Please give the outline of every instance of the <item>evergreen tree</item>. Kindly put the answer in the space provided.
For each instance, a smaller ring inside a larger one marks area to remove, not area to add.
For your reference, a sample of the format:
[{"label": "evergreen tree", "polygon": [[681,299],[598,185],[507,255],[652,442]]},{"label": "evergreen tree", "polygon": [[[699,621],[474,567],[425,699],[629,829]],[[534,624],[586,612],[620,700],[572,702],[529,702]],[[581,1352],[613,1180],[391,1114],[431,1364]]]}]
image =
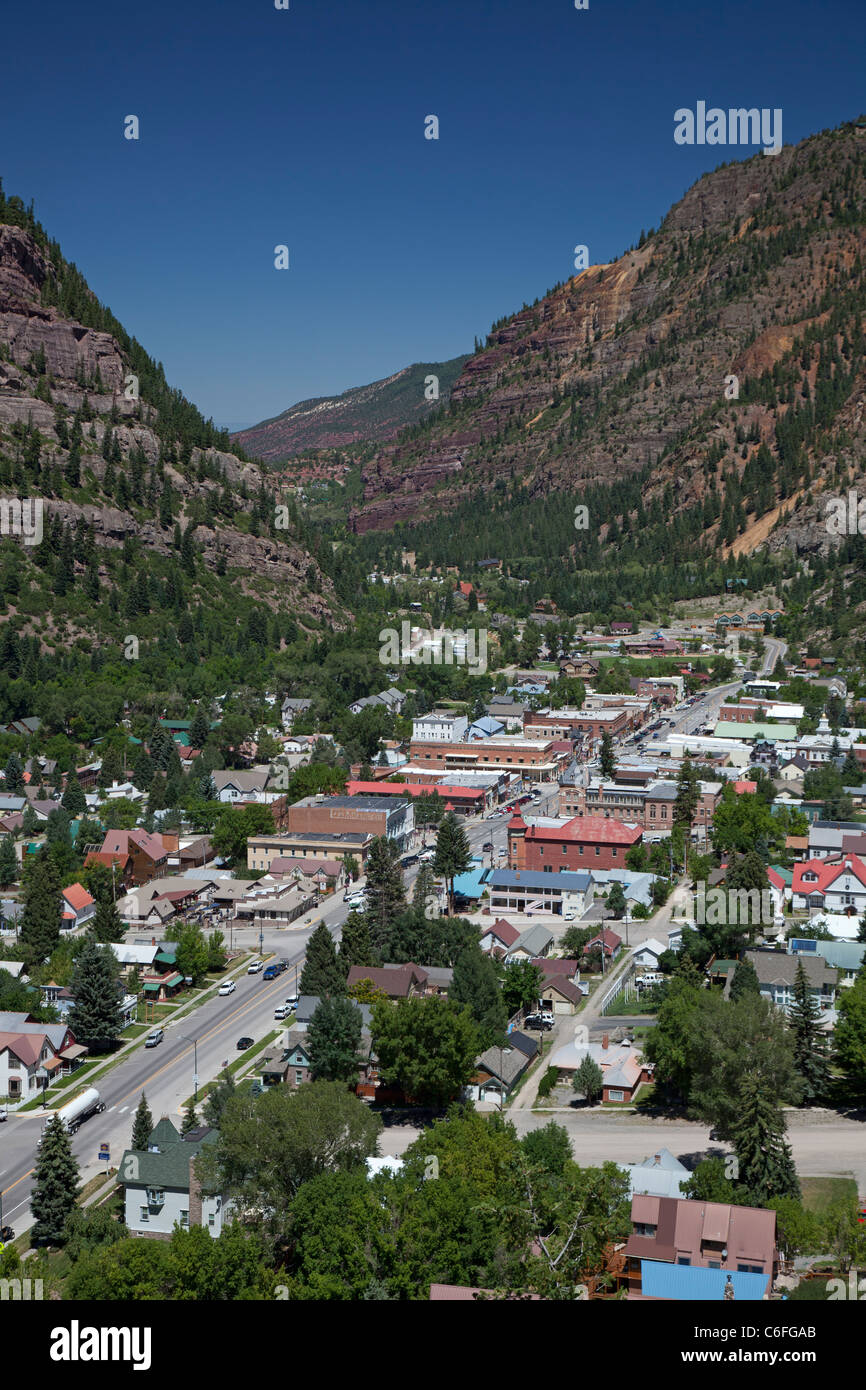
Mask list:
[{"label": "evergreen tree", "polygon": [[606,908],[608,913],[618,920],[624,918],[627,908],[627,903],[622,885],[617,879],[611,886],[606,901]]},{"label": "evergreen tree", "polygon": [[371,844],[366,866],[366,904],[365,913],[374,947],[381,952],[396,917],[406,910],[405,892],[398,850],[393,841],[384,836],[378,836]]},{"label": "evergreen tree", "polygon": [[97,901],[96,913],[89,931],[94,941],[101,943],[121,942],[124,938],[125,928],[114,901],[110,899]]},{"label": "evergreen tree", "polygon": [[87,941],[76,959],[70,989],[76,1000],[67,1020],[77,1040],[86,1042],[91,1049],[99,1051],[108,1050],[117,1037],[123,1026],[119,1007],[120,993],[117,977],[117,958],[108,946],[100,945],[94,941]]},{"label": "evergreen tree", "polygon": [[504,1037],[508,1018],[508,1011],[500,989],[499,980],[493,961],[481,951],[477,944],[473,943],[458,956],[453,967],[453,980],[447,996],[452,1003],[467,1005],[478,1028],[482,1049],[501,1041]]},{"label": "evergreen tree", "polygon": [[603,1074],[600,1067],[587,1052],[573,1076],[572,1087],[575,1092],[583,1094],[587,1104],[591,1106],[602,1093],[603,1087]]},{"label": "evergreen tree", "polygon": [[357,1081],[362,1027],[362,1015],[358,1006],[346,997],[337,997],[322,1000],[311,1017],[306,1035],[311,1067],[312,1080],[341,1081],[347,1083]]},{"label": "evergreen tree", "polygon": [[787,1015],[787,1023],[794,1035],[794,1060],[796,1068],[804,1083],[802,1104],[818,1104],[826,1095],[830,1080],[830,1068],[827,1036],[820,1025],[820,1007],[812,995],[802,960],[799,959],[794,984],[794,999]]},{"label": "evergreen tree", "polygon": [[140,1101],[135,1113],[133,1124],[131,1143],[130,1147],[134,1150],[146,1151],[148,1144],[149,1137],[154,1128],[153,1118],[146,1100],[146,1094],[142,1092]]},{"label": "evergreen tree", "polygon": [[747,993],[760,994],[760,988],[756,970],[752,962],[745,958],[738,961],[734,970],[730,991],[730,998],[735,1001]]},{"label": "evergreen tree", "polygon": [[739,1089],[739,1108],[731,1129],[731,1137],[739,1166],[739,1180],[747,1188],[755,1205],[764,1207],[772,1198],[790,1196],[799,1199],[801,1194],[789,1144],[786,1138],[786,1123],[780,1105],[766,1092],[766,1084],[758,1074],[743,1076]]},{"label": "evergreen tree", "polygon": [[419,867],[413,890],[412,903],[413,909],[426,918],[427,908],[430,899],[435,898],[435,876],[429,863],[422,863]]},{"label": "evergreen tree", "polygon": [[14,841],[12,834],[5,834],[0,842],[0,886],[6,888],[16,881],[18,874],[18,864]]},{"label": "evergreen tree", "polygon": [[190,1097],[185,1104],[183,1118],[181,1126],[181,1133],[183,1137],[188,1134],[193,1130],[199,1127],[200,1122],[196,1113],[196,1106],[194,1098]]},{"label": "evergreen tree", "polygon": [[205,1102],[203,1114],[204,1122],[211,1127],[219,1128],[223,1112],[228,1102],[235,1093],[236,1087],[232,1073],[226,1069],[221,1074],[216,1084],[209,1093]]},{"label": "evergreen tree", "polygon": [[55,1114],[46,1125],[35,1165],[34,1187],[30,1199],[31,1212],[35,1220],[31,1238],[34,1244],[63,1244],[67,1219],[75,1208],[79,1187],[79,1167],[72,1153],[69,1135],[61,1119]]},{"label": "evergreen tree", "polygon": [[377,963],[370,936],[368,921],[364,914],[352,910],[343,924],[339,952],[339,962],[346,976],[351,965],[373,966]]},{"label": "evergreen tree", "polygon": [[438,831],[435,855],[432,865],[433,872],[445,878],[447,886],[449,910],[449,914],[453,915],[454,905],[454,879],[469,869],[472,859],[468,838],[465,829],[458,821],[454,812],[448,812],[442,821]]},{"label": "evergreen tree", "polygon": [[5,789],[10,794],[18,795],[23,793],[25,787],[24,776],[24,768],[20,757],[14,751],[8,758],[5,768]]},{"label": "evergreen tree", "polygon": [[307,947],[305,963],[300,977],[299,990],[301,994],[316,996],[321,998],[345,993],[345,975],[337,957],[337,953],[332,935],[325,923],[321,921],[311,935]]},{"label": "evergreen tree", "polygon": [[849,1093],[859,1098],[866,1096],[866,970],[862,965],[852,986],[841,991],[838,1003],[838,1017],[833,1040],[836,1061],[843,1073]]},{"label": "evergreen tree", "polygon": [[26,971],[31,975],[51,956],[60,939],[62,914],[59,876],[55,863],[47,847],[39,851],[27,868],[23,891],[23,909],[20,920],[20,942],[23,949]]},{"label": "evergreen tree", "polygon": [[198,705],[194,713],[189,734],[190,746],[195,749],[203,748],[210,731],[210,722],[202,705]]},{"label": "evergreen tree", "polygon": [[61,799],[61,804],[71,818],[77,818],[86,812],[87,806],[85,795],[75,774],[71,774],[67,779],[67,783]]},{"label": "evergreen tree", "polygon": [[606,729],[602,734],[599,759],[602,776],[609,781],[614,777],[617,767],[612,736]]},{"label": "evergreen tree", "polygon": [[675,825],[681,825],[688,831],[692,825],[700,796],[699,778],[689,758],[685,758],[677,776],[677,794],[674,802],[673,819]]}]

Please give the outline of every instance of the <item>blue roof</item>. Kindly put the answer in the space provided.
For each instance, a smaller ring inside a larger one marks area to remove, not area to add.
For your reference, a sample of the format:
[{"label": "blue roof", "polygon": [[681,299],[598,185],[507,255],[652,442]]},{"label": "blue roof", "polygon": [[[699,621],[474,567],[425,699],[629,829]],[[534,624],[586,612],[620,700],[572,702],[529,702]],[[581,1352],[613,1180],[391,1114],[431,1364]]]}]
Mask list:
[{"label": "blue roof", "polygon": [[489,887],[513,887],[526,886],[534,889],[555,887],[562,891],[569,891],[584,894],[591,884],[591,874],[584,872],[569,872],[549,873],[521,870],[497,869],[491,872],[487,881]]},{"label": "blue roof", "polygon": [[641,1259],[641,1292],[646,1296],[665,1299],[724,1302],[724,1287],[729,1274],[734,1287],[736,1301],[761,1301],[766,1291],[770,1276],[764,1273],[751,1273],[711,1269],[697,1266],[676,1265],[658,1261]]},{"label": "blue roof", "polygon": [[490,871],[480,863],[466,872],[455,877],[454,882],[454,893],[469,898],[476,898],[480,897],[486,885],[486,878]]}]

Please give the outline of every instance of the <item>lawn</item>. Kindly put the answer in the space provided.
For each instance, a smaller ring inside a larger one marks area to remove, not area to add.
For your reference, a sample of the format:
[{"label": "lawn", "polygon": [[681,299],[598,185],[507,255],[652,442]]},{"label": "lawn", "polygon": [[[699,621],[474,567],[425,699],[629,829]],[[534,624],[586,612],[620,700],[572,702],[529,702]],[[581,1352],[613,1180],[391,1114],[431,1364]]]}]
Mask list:
[{"label": "lawn", "polygon": [[813,1176],[800,1178],[803,1206],[817,1215],[824,1214],[833,1202],[840,1199],[857,1200],[858,1194],[857,1184],[854,1178]]},{"label": "lawn", "polygon": [[[253,1047],[247,1049],[232,1061],[227,1069],[233,1075],[243,1069],[249,1062],[252,1056],[256,1055],[268,1046],[283,1033],[283,1028],[273,1030],[261,1040],[254,1043]],[[199,1088],[199,1103],[207,1095],[219,1079],[219,1076]],[[182,1109],[188,1102],[188,1098],[183,1103]]]}]

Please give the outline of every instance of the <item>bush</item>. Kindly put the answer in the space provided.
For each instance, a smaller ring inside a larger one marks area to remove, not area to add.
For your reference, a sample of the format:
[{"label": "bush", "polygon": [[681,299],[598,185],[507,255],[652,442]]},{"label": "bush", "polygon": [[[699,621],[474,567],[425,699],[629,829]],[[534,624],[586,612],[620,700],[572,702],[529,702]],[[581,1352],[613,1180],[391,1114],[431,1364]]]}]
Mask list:
[{"label": "bush", "polygon": [[538,1093],[538,1097],[546,1097],[550,1095],[558,1079],[558,1069],[549,1065],[539,1084]]}]

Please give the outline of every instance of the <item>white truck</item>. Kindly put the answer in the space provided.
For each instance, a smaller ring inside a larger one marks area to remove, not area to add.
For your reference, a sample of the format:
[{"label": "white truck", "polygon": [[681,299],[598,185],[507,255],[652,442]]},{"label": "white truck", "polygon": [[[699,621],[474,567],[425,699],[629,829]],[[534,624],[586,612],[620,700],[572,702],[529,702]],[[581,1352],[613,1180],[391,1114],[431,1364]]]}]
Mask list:
[{"label": "white truck", "polygon": [[[106,1108],[100,1097],[98,1090],[94,1086],[86,1089],[57,1110],[54,1114],[61,1119],[66,1129],[70,1135],[75,1134],[81,1124],[92,1115],[103,1112]],[[44,1125],[43,1134],[37,1142],[41,1145],[45,1130]]]}]

